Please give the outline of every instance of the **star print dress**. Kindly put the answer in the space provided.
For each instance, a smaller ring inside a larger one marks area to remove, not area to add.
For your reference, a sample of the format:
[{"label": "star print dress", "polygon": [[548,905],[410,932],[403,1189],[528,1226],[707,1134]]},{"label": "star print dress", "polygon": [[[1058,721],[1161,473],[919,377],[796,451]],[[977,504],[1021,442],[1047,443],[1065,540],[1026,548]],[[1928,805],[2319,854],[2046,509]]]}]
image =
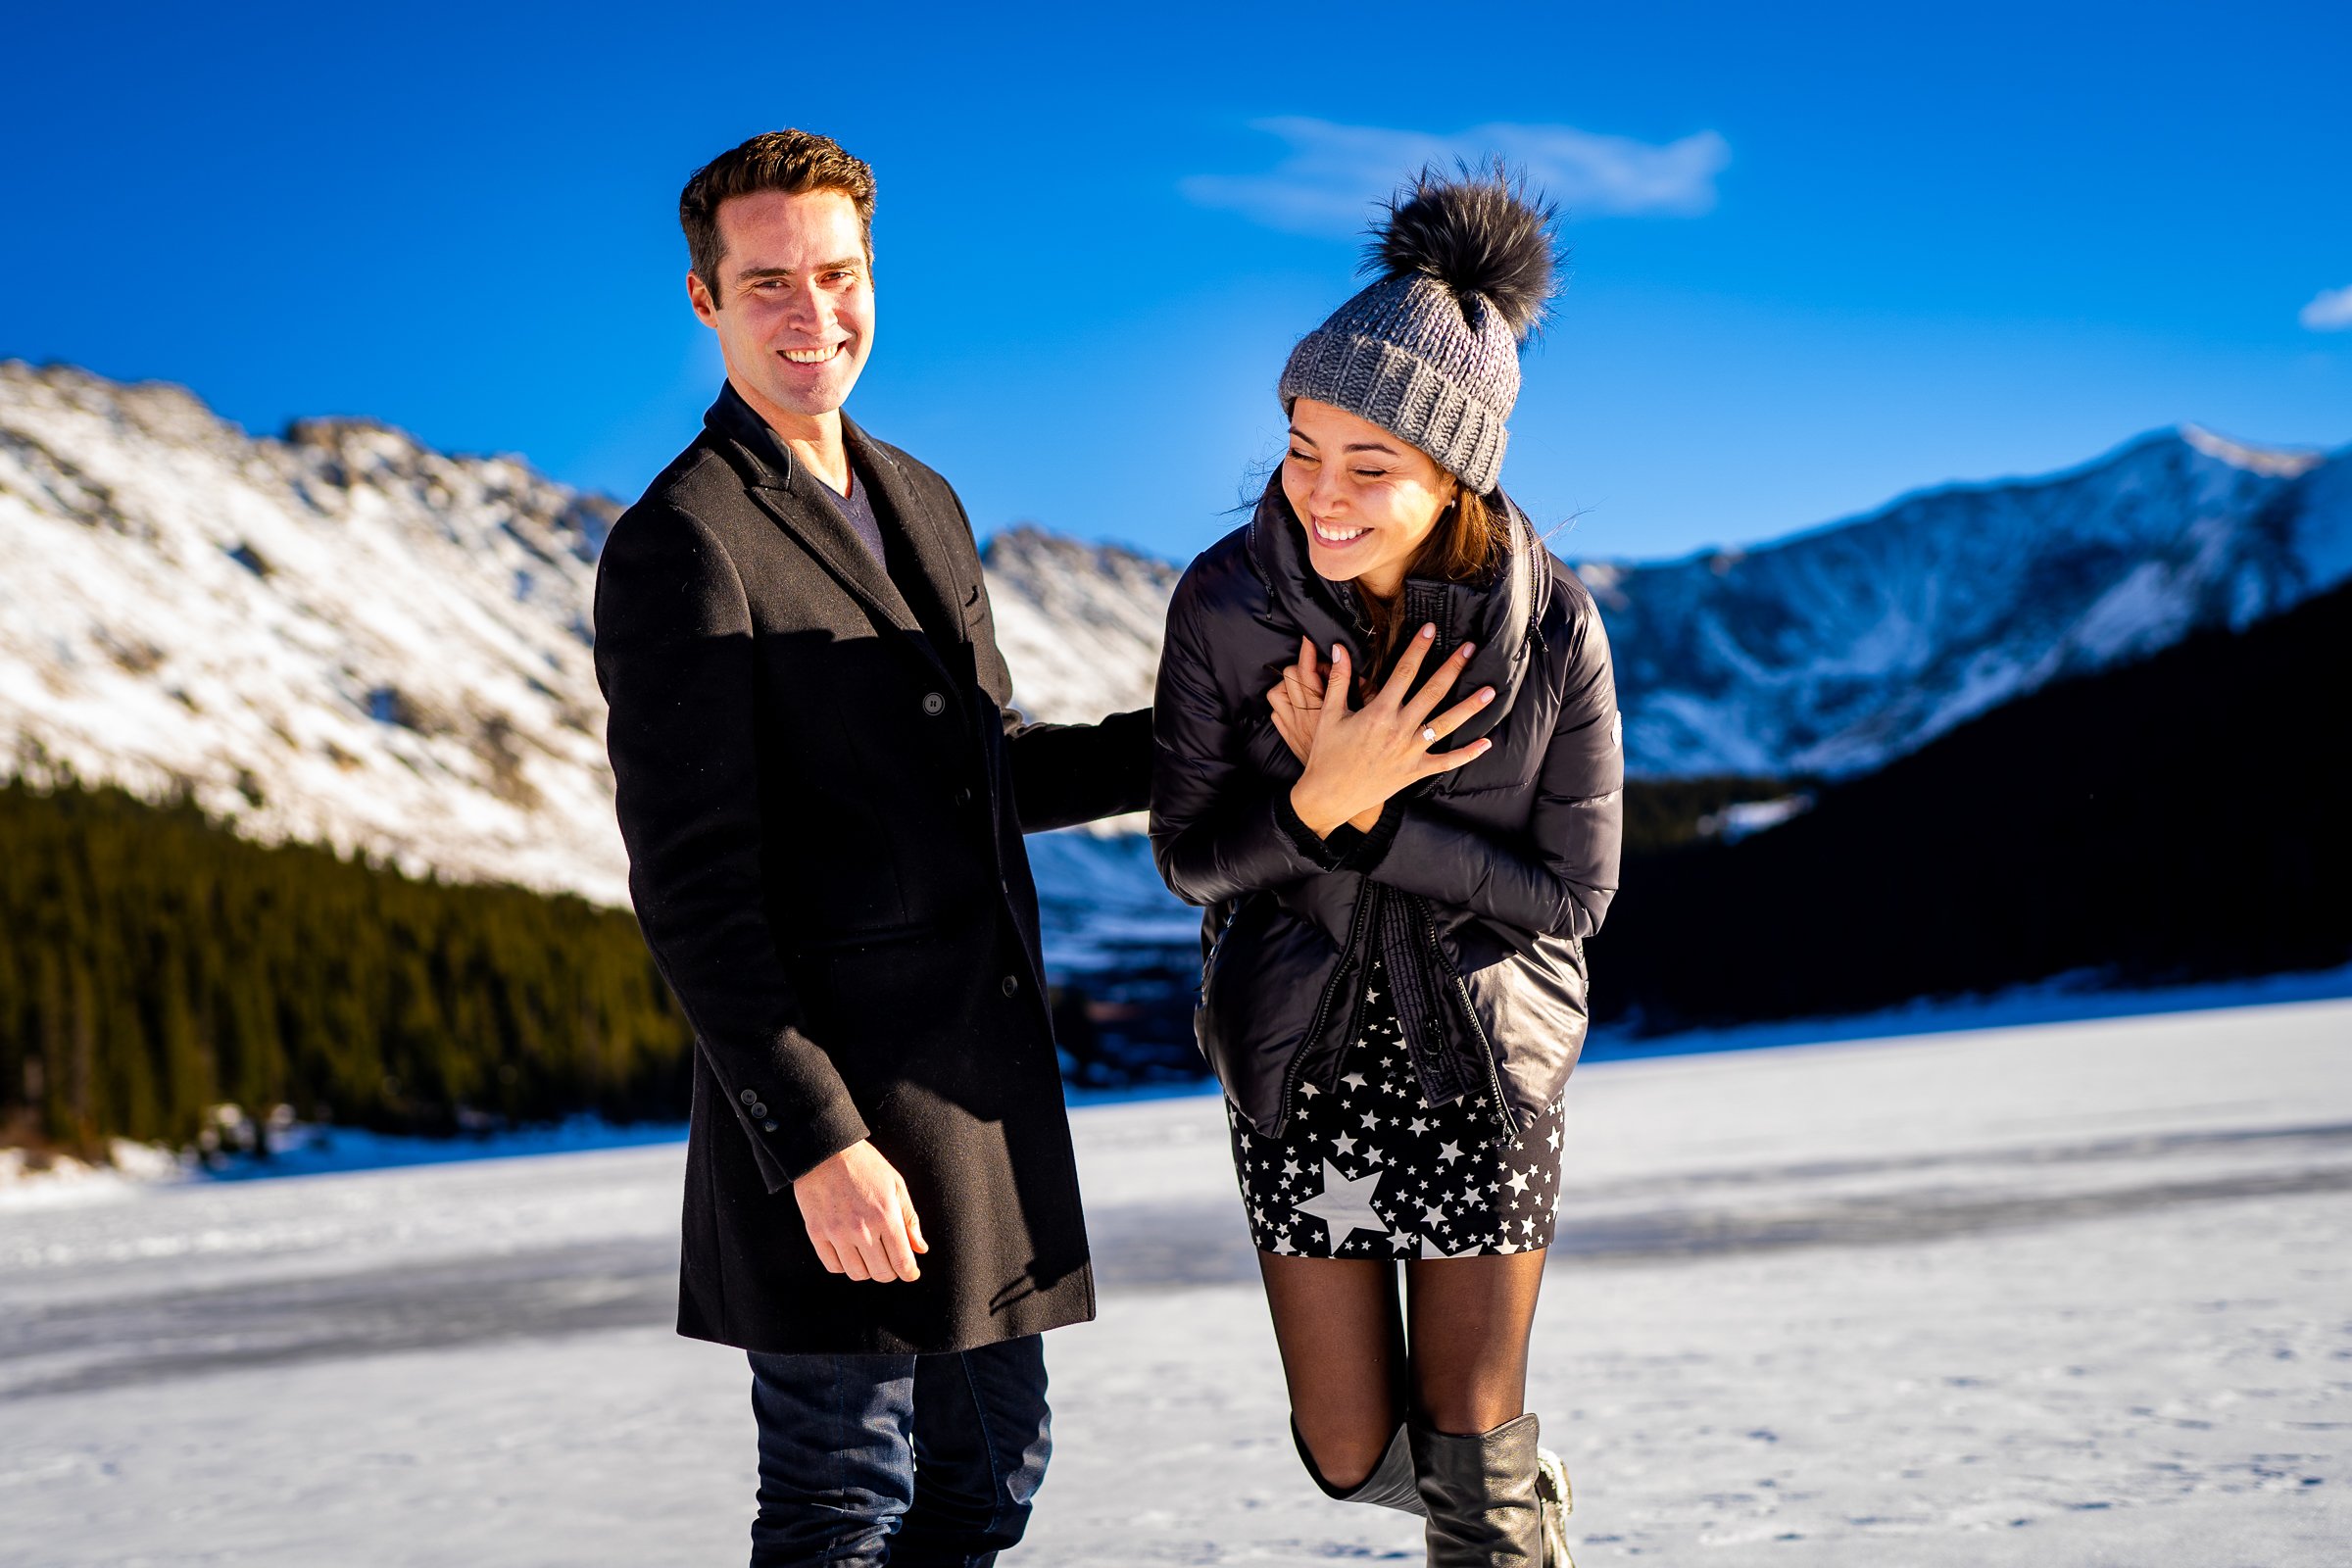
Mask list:
[{"label": "star print dress", "polygon": [[1564,1104],[1557,1099],[1517,1141],[1493,1145],[1493,1113],[1483,1091],[1466,1092],[1443,1107],[1431,1105],[1411,1062],[1381,964],[1376,960],[1368,977],[1362,1032],[1347,1051],[1336,1094],[1301,1082],[1285,1138],[1261,1136],[1227,1102],[1234,1157],[1254,1246],[1269,1253],[1319,1257],[1442,1257],[1519,1252],[1550,1246],[1558,1199]]}]

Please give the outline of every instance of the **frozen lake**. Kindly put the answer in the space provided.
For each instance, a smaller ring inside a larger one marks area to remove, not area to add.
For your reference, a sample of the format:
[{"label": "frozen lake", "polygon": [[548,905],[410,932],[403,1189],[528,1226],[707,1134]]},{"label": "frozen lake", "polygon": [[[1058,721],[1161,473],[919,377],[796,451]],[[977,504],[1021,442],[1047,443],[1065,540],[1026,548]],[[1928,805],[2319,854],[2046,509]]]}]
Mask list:
[{"label": "frozen lake", "polygon": [[[1567,1198],[1538,1330],[1532,1401],[1577,1480],[1579,1558],[1848,1565],[2345,1564],[2352,1526],[2352,1002],[2334,1001],[1588,1065],[1572,1088]],[[0,1564],[563,1565],[741,1562],[751,1488],[751,1424],[740,1357],[670,1335],[680,1151],[662,1145],[275,1180],[103,1191],[82,1201],[0,1209]],[[1414,1521],[1325,1502],[1290,1456],[1277,1373],[1213,1099],[1190,1097],[1085,1107],[1075,1117],[1103,1291],[1101,1321],[1051,1338],[1060,1447],[1019,1564],[1418,1562]]]}]

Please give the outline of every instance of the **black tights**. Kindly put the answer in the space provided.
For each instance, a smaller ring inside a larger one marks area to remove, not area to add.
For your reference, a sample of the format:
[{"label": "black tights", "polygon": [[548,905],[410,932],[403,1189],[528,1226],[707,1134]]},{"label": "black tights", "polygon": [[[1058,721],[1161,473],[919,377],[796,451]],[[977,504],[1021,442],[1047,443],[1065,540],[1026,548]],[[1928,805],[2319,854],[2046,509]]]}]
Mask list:
[{"label": "black tights", "polygon": [[1545,1254],[1541,1251],[1404,1261],[1404,1299],[1400,1311],[1396,1261],[1258,1255],[1298,1430],[1318,1471],[1335,1489],[1349,1490],[1369,1476],[1409,1410],[1440,1432],[1466,1435],[1488,1432],[1524,1412],[1529,1340]]}]

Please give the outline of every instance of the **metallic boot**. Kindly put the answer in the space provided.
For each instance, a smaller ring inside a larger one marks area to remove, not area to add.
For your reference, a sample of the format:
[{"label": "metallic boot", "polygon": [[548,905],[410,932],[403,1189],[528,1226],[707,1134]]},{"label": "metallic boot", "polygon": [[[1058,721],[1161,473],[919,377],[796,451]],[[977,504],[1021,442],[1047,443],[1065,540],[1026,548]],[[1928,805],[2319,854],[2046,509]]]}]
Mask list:
[{"label": "metallic boot", "polygon": [[1462,1436],[1439,1433],[1415,1421],[1409,1428],[1411,1452],[1421,1497],[1427,1509],[1428,1568],[1544,1568],[1544,1510],[1539,1489],[1538,1418],[1528,1412],[1485,1434]]},{"label": "metallic boot", "polygon": [[1546,1568],[1575,1568],[1565,1534],[1565,1522],[1573,1507],[1573,1497],[1568,1476],[1559,1457],[1548,1448],[1538,1447],[1538,1492],[1541,1506],[1544,1553],[1543,1560]]},{"label": "metallic boot", "polygon": [[1300,1460],[1320,1490],[1337,1500],[1374,1504],[1424,1516],[1427,1511],[1418,1490],[1405,1427],[1399,1426],[1376,1467],[1364,1481],[1351,1490],[1339,1490],[1321,1474],[1294,1420],[1291,1429]]}]

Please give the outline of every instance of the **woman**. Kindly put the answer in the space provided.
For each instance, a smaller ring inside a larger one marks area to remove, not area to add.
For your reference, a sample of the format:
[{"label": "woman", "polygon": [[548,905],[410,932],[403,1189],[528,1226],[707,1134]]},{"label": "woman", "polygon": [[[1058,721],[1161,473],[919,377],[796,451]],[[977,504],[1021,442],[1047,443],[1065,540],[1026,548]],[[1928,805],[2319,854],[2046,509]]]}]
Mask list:
[{"label": "woman", "polygon": [[1609,655],[1592,596],[1547,552],[1496,484],[1518,375],[1517,351],[1551,293],[1550,217],[1495,175],[1444,181],[1427,173],[1391,207],[1371,256],[1382,275],[1297,346],[1279,382],[1292,443],[1250,522],[1201,555],[1175,591],[1158,681],[1152,836],[1159,871],[1180,897],[1207,907],[1200,1040],[1226,1092],[1236,1163],[1286,1371],[1299,1457],[1330,1495],[1425,1513],[1432,1565],[1565,1563],[1566,1482],[1523,1406],[1528,1339],[1559,1187],[1563,1089],[1586,1030],[1584,938],[1598,928],[1617,878],[1622,762]]}]

